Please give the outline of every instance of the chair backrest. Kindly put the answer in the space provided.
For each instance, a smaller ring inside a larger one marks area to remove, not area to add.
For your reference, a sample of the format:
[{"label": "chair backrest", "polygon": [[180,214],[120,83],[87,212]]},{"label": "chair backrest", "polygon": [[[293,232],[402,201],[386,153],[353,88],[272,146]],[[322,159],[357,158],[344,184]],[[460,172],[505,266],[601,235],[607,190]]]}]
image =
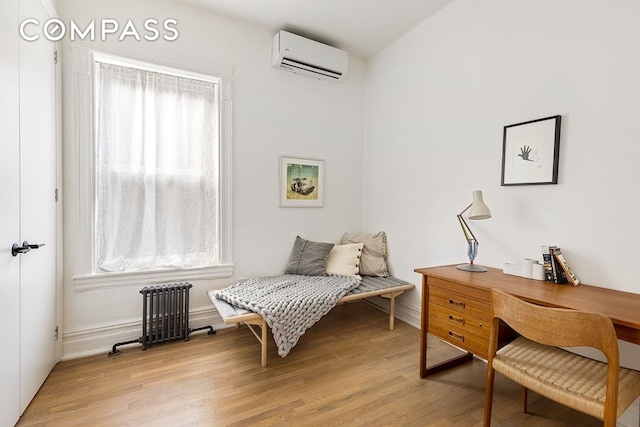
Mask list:
[{"label": "chair backrest", "polygon": [[501,291],[493,289],[491,293],[492,303],[492,317],[501,319],[518,333],[528,339],[548,346],[563,347],[588,346],[598,349],[604,353],[608,363],[617,366],[619,362],[618,344],[614,326],[612,322],[608,317],[595,313],[567,309],[544,307],[530,303]]},{"label": "chair backrest", "polygon": [[[619,375],[619,351],[616,333],[612,322],[608,317],[595,313],[558,308],[545,307],[533,304],[498,290],[491,289],[492,325],[487,366],[492,366],[497,349],[500,321],[505,323],[522,336],[543,345],[558,347],[567,347],[586,346],[598,349],[604,354],[607,360],[606,395],[603,409],[605,425],[615,426],[617,414]],[[488,368],[487,385],[491,379],[491,385],[487,387],[487,395],[485,404],[488,409],[485,413],[485,426],[490,422],[490,414],[493,376],[488,373],[492,371]]]}]

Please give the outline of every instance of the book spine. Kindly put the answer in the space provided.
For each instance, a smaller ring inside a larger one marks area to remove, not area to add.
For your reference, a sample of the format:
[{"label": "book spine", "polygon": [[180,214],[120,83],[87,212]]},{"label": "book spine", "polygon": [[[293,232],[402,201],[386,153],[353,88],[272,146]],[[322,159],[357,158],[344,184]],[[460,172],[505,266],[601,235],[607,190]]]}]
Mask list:
[{"label": "book spine", "polygon": [[551,260],[553,272],[554,279],[554,283],[558,284],[567,283],[568,280],[564,271],[557,258],[557,254],[561,254],[561,249],[556,246],[551,246],[550,249]]},{"label": "book spine", "polygon": [[545,276],[546,281],[550,281],[553,282],[553,276],[551,260],[551,253],[548,245],[542,245],[542,255],[544,268]]},{"label": "book spine", "polygon": [[580,283],[580,281],[572,270],[569,266],[565,258],[562,253],[555,253],[555,257],[565,273],[567,278],[574,286],[578,286]]}]

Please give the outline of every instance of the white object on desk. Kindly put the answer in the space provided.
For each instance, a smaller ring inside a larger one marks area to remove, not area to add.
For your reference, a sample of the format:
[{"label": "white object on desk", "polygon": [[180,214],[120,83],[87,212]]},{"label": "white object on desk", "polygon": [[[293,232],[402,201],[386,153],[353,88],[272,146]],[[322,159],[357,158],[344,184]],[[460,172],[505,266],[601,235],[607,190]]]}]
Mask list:
[{"label": "white object on desk", "polygon": [[532,278],[533,266],[534,260],[530,259],[525,259],[522,265],[522,274],[521,272],[522,277],[531,278]]},{"label": "white object on desk", "polygon": [[530,259],[524,259],[522,264],[505,263],[503,266],[503,273],[538,280],[546,280],[544,270],[544,266],[536,260]]},{"label": "white object on desk", "polygon": [[533,263],[532,279],[544,281],[546,280],[545,270],[544,269],[544,265],[539,263],[535,263],[534,265]]}]

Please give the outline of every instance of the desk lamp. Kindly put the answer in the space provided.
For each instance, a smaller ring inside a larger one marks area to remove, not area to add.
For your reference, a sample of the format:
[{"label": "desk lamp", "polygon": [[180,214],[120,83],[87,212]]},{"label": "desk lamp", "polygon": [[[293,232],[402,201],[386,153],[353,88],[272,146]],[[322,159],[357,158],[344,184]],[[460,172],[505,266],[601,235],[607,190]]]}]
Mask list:
[{"label": "desk lamp", "polygon": [[466,207],[457,217],[460,223],[468,243],[468,256],[470,261],[468,264],[464,264],[457,266],[458,269],[473,272],[487,272],[485,268],[475,265],[473,260],[476,258],[479,244],[477,240],[465,221],[462,216],[469,209],[469,219],[474,220],[479,220],[491,218],[491,214],[490,210],[484,202],[482,192],[478,190],[473,192],[473,202]]}]

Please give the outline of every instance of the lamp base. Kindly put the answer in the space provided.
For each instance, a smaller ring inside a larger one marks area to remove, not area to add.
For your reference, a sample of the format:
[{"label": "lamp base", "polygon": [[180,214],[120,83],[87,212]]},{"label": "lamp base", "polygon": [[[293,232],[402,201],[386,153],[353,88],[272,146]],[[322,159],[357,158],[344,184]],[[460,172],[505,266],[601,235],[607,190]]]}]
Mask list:
[{"label": "lamp base", "polygon": [[457,268],[458,269],[465,271],[474,272],[487,272],[487,269],[483,268],[474,264],[469,264],[471,263],[467,264],[458,265]]}]

